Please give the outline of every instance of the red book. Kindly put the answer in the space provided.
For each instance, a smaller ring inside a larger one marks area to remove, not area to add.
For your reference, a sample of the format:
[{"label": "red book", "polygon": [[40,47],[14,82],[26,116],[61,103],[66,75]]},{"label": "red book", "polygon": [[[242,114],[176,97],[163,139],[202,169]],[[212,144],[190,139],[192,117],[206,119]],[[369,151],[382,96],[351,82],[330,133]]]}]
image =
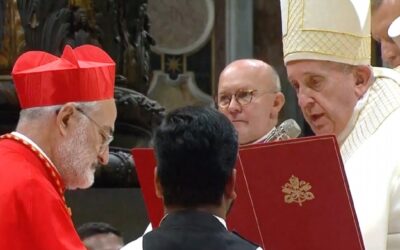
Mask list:
[{"label": "red book", "polygon": [[[335,136],[317,136],[291,140],[245,146],[240,148],[237,164],[237,198],[228,216],[227,221],[229,229],[236,231],[244,237],[257,243],[265,249],[328,250],[355,250],[364,249],[363,243],[339,151]],[[149,177],[149,172],[153,175],[155,163],[154,156],[151,149],[133,149],[139,179],[152,224],[157,226],[162,216],[162,207],[161,200],[156,197],[154,191],[153,177]],[[152,159],[138,159],[144,157],[152,157]],[[147,171],[147,178],[143,173]],[[149,182],[151,178],[151,188]]]},{"label": "red book", "polygon": [[153,228],[157,228],[160,222],[164,215],[164,212],[162,200],[156,196],[155,190],[154,179],[154,170],[156,166],[156,161],[153,148],[133,148],[132,152],[136,168],[136,170],[147,211],[150,222]]},{"label": "red book", "polygon": [[237,167],[238,171],[237,186],[238,198],[228,217],[229,228],[237,231],[244,237],[254,241],[268,249],[275,249],[284,250],[288,249],[309,250],[319,249],[330,250],[355,250],[364,249],[362,238],[359,228],[338,146],[334,136],[317,136],[298,139],[245,146],[240,149]]}]

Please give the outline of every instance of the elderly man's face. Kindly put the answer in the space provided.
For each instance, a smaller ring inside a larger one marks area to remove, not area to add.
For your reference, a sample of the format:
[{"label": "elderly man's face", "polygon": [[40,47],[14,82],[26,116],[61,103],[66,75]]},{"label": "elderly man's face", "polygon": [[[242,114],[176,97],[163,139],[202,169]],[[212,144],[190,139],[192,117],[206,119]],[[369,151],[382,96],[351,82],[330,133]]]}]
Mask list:
[{"label": "elderly man's face", "polygon": [[350,119],[358,99],[358,94],[355,88],[356,81],[354,76],[350,70],[346,70],[338,64],[324,61],[307,60],[289,62],[287,66],[288,77],[291,84],[296,91],[298,99],[298,103],[307,122],[308,122],[315,134],[319,135],[324,134],[333,134],[338,135],[344,130]]},{"label": "elderly man's face", "polygon": [[[278,92],[270,72],[259,68],[248,65],[231,67],[222,73],[219,80],[218,93],[218,102],[223,99],[231,99],[229,103],[226,107],[219,106],[219,110],[228,117],[238,132],[240,144],[247,144],[257,140],[269,132],[277,124],[278,114],[284,103],[284,98],[282,93]],[[232,98],[235,93],[239,93],[242,91],[252,91],[252,98],[250,103],[244,105],[238,100],[239,94]]]},{"label": "elderly man's face", "polygon": [[382,59],[388,66],[393,68],[400,65],[400,49],[388,35],[388,29],[393,20],[399,16],[400,16],[400,1],[396,0],[384,0],[377,10],[373,11],[372,16],[371,30],[373,38],[378,42],[380,42],[381,47]]},{"label": "elderly man's face", "polygon": [[96,167],[107,164],[108,160],[108,145],[104,146],[107,136],[112,134],[116,117],[116,109],[114,100],[109,100],[98,102],[98,108],[91,112],[75,110],[70,119],[70,129],[65,139],[58,144],[55,150],[56,165],[58,168],[67,188],[71,189],[82,188],[88,188],[93,184]]}]

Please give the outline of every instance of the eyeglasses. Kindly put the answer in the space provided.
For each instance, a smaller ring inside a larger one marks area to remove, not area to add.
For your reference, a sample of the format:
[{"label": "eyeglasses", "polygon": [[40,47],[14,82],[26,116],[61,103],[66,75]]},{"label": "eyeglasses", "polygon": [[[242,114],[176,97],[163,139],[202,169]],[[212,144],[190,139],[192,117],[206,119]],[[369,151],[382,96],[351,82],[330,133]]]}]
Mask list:
[{"label": "eyeglasses", "polygon": [[101,136],[103,140],[102,144],[100,146],[100,150],[99,148],[100,153],[104,153],[108,146],[114,138],[112,134],[109,132],[108,132],[103,128],[92,118],[84,112],[81,108],[77,107],[76,110],[78,111],[87,118],[98,127]]},{"label": "eyeglasses", "polygon": [[[218,105],[221,109],[225,109],[229,107],[230,103],[234,95],[235,100],[242,106],[249,104],[253,99],[255,95],[258,90],[250,89],[246,90],[242,89],[238,89],[234,94],[223,94],[219,96],[218,95],[217,101]],[[269,91],[261,93],[257,96],[260,96],[267,93],[272,94],[276,92],[267,92]]]}]

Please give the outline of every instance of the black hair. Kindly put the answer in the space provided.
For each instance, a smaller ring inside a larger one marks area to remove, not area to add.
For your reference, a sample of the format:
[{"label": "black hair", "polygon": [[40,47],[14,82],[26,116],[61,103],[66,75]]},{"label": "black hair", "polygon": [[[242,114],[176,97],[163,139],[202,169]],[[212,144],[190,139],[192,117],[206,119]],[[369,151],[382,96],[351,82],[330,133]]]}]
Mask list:
[{"label": "black hair", "polygon": [[81,225],[77,230],[78,234],[81,240],[83,240],[94,235],[101,234],[111,233],[116,235],[122,238],[122,236],[121,232],[109,224],[102,222],[91,222]]},{"label": "black hair", "polygon": [[163,120],[160,126],[155,130],[154,143],[158,166],[157,172],[163,191],[164,204],[167,206],[195,207],[203,205],[220,205],[225,187],[235,165],[238,147],[238,140],[236,131],[230,121],[222,114],[213,108],[189,106],[177,109],[169,113]]}]

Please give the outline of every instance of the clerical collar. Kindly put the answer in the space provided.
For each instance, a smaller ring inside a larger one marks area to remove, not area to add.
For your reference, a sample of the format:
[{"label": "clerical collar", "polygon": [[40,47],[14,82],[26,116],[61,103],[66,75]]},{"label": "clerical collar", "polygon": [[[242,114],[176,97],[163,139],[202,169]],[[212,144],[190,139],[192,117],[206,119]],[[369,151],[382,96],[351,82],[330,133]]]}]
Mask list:
[{"label": "clerical collar", "polygon": [[[51,160],[39,146],[29,138],[21,133],[15,131],[11,133],[11,134],[27,142],[33,146],[31,147],[33,147],[41,153],[46,159],[47,160],[54,166],[55,166],[53,162]],[[58,171],[55,167],[54,169],[58,172]]]},{"label": "clerical collar", "polygon": [[[226,221],[222,218],[218,216],[213,214],[214,217],[227,229]],[[151,226],[150,227],[151,223],[146,229],[144,233],[145,234],[150,231],[151,231],[152,227]],[[160,223],[161,225],[161,223],[168,215],[169,214],[165,214],[161,220]]]},{"label": "clerical collar", "polygon": [[218,216],[214,215],[213,216],[217,219],[218,219],[219,222],[227,229],[226,221],[222,218]]}]

